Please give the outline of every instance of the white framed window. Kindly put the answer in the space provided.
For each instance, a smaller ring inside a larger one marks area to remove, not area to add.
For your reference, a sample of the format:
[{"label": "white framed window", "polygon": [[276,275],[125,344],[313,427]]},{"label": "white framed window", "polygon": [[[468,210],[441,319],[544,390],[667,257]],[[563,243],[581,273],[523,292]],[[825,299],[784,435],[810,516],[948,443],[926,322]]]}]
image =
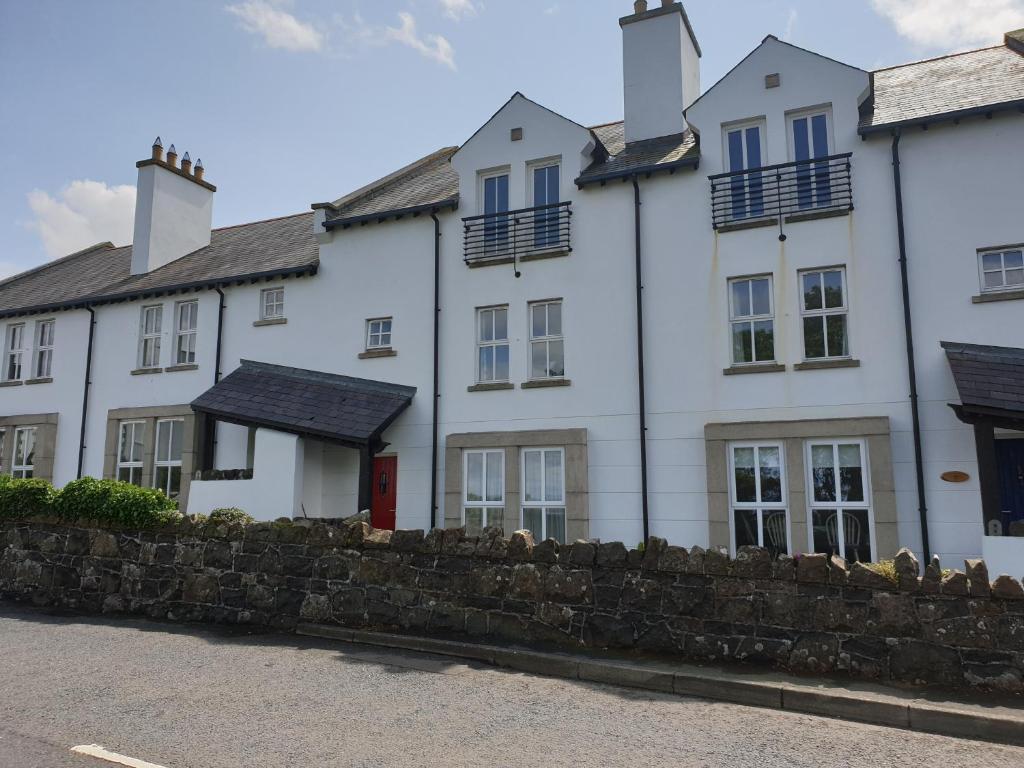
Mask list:
[{"label": "white framed window", "polygon": [[850,357],[846,273],[843,267],[803,271],[799,273],[801,291],[800,304],[802,323],[804,358],[808,360]]},{"label": "white framed window", "polygon": [[564,354],[564,340],[562,318],[562,300],[557,300],[542,301],[529,304],[530,330],[530,379],[540,379],[561,378],[565,377]]},{"label": "white framed window", "polygon": [[284,317],[284,287],[261,289],[260,300],[260,316],[261,320],[279,319]]},{"label": "white framed window", "polygon": [[729,218],[734,219],[755,218],[765,216],[764,187],[763,174],[755,172],[766,165],[766,122],[763,118],[723,126],[723,154],[726,171],[733,174],[728,180],[729,188],[728,198]]},{"label": "white framed window", "polygon": [[509,186],[509,174],[508,169],[480,174],[480,189],[481,213],[486,216],[484,223],[484,248],[487,253],[498,253],[507,249],[509,240],[510,219],[508,213],[510,209]]},{"label": "white framed window", "polygon": [[978,255],[980,279],[982,292],[993,292],[1024,289],[1024,245],[1009,248],[979,251]]},{"label": "white framed window", "polygon": [[21,479],[32,478],[34,474],[34,454],[36,439],[36,427],[22,427],[15,430],[14,450],[12,461],[12,477]]},{"label": "white framed window", "polygon": [[196,360],[196,343],[198,323],[198,300],[177,302],[175,309],[176,318],[175,331],[175,365],[181,365],[195,364]]},{"label": "white framed window", "polygon": [[790,159],[798,164],[796,170],[795,201],[799,209],[832,206],[832,179],[827,158],[833,154],[832,120],[831,108],[826,106],[807,109],[787,114]]},{"label": "white framed window", "polygon": [[736,365],[775,362],[773,288],[771,275],[754,276],[729,280],[729,297],[731,332],[732,363]]},{"label": "white framed window", "polygon": [[463,522],[469,535],[477,535],[486,527],[503,527],[505,508],[505,482],[504,450],[466,450],[463,455],[464,464],[463,471],[464,482],[463,493]]},{"label": "white framed window", "polygon": [[36,321],[35,332],[35,360],[33,374],[34,378],[49,378],[52,374],[52,364],[55,335],[55,323],[53,319]]},{"label": "white framed window", "polygon": [[19,380],[23,378],[23,363],[25,340],[24,336],[25,328],[23,323],[7,325],[5,348],[4,380]]},{"label": "white framed window", "polygon": [[782,443],[729,443],[730,498],[731,506],[730,523],[733,553],[740,547],[748,545],[765,547],[775,556],[789,553],[789,520],[785,474],[784,447]]},{"label": "white framed window", "polygon": [[144,462],[144,443],[145,421],[124,421],[119,424],[119,437],[116,472],[117,479],[121,481],[141,485]]},{"label": "white framed window", "polygon": [[810,440],[806,442],[807,488],[810,517],[810,546],[814,552],[839,555],[849,561],[873,562],[874,556],[874,526],[866,445],[863,440]]},{"label": "white framed window", "polygon": [[508,306],[494,307],[477,309],[477,379],[478,383],[505,382],[509,381],[509,367]]},{"label": "white framed window", "polygon": [[530,205],[536,209],[533,215],[534,231],[534,241],[532,246],[536,249],[553,248],[561,245],[562,235],[557,204],[560,202],[560,164],[557,160],[553,161],[549,160],[529,164],[527,173],[530,187]]},{"label": "white framed window", "polygon": [[525,448],[521,450],[523,487],[521,523],[524,529],[530,530],[537,542],[552,538],[562,543],[566,543],[565,457],[563,448]]},{"label": "white framed window", "polygon": [[139,368],[152,368],[159,367],[161,358],[161,347],[162,317],[163,309],[162,305],[143,306],[141,313]]},{"label": "white framed window", "polygon": [[381,349],[390,349],[392,345],[392,335],[393,319],[389,317],[385,318],[371,319],[367,321],[366,340],[366,350]]},{"label": "white framed window", "polygon": [[156,431],[154,487],[160,489],[170,498],[175,498],[179,495],[181,482],[182,451],[184,427],[184,419],[161,419],[156,421]]}]

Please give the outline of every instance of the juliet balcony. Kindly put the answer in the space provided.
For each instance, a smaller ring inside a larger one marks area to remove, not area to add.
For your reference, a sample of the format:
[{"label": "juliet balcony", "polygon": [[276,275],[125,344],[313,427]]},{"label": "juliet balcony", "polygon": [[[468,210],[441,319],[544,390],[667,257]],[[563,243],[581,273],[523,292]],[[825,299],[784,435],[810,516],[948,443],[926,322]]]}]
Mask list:
[{"label": "juliet balcony", "polygon": [[786,223],[844,215],[853,210],[851,153],[829,156],[710,176],[713,229],[720,232],[781,224],[780,217]]},{"label": "juliet balcony", "polygon": [[470,266],[515,262],[564,255],[571,252],[571,203],[569,201],[510,211],[493,213],[464,218],[464,261]]}]

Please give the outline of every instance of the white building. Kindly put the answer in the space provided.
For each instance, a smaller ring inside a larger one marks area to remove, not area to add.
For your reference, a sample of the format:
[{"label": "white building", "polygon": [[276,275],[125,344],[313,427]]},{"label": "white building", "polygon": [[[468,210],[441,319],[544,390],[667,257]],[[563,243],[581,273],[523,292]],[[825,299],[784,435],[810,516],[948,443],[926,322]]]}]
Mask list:
[{"label": "white building", "polygon": [[623,20],[624,121],[587,128],[517,93],[460,146],[440,150],[310,213],[210,231],[214,189],[191,164],[158,146],[140,165],[135,243],[120,249],[104,243],[0,283],[5,350],[0,396],[2,471],[65,483],[79,475],[119,477],[175,493],[191,513],[237,505],[259,517],[344,517],[369,507],[378,527],[480,526],[529,527],[540,537],[641,541],[649,534],[704,547],[760,543],[780,552],[837,551],[851,559],[878,560],[904,545],[955,560],[984,553],[998,568],[1021,567],[1024,539],[1005,535],[1024,526],[1024,266],[1021,261],[1024,160],[1024,33],[1010,33],[1000,46],[869,73],[768,37],[720,81],[701,93],[698,41],[680,3],[638,4]]}]

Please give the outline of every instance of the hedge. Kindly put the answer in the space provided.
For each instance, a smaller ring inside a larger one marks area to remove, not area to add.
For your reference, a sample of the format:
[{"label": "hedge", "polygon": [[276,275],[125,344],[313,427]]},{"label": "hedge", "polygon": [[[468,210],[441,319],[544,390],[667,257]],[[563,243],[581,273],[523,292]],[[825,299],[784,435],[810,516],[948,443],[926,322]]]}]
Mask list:
[{"label": "hedge", "polygon": [[39,479],[15,479],[3,474],[0,478],[0,519],[8,519],[52,514],[52,506],[56,491],[50,483]]},{"label": "hedge", "polygon": [[139,487],[132,484],[115,480],[99,480],[87,477],[70,482],[62,489],[56,490],[47,482],[36,479],[14,479],[0,476],[0,519],[18,519],[40,516],[54,516],[66,522],[87,520],[127,527],[147,527],[160,525],[180,517],[176,502],[159,490]]}]

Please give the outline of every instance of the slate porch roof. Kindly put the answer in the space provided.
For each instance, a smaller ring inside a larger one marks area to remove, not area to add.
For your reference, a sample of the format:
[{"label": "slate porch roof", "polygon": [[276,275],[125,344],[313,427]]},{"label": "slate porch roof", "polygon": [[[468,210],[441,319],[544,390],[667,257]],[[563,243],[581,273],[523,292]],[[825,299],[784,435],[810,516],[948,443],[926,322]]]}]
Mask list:
[{"label": "slate porch roof", "polygon": [[978,415],[1007,416],[1024,420],[1024,349],[950,342],[941,342],[950,365],[964,411]]},{"label": "slate porch roof", "polygon": [[356,448],[379,442],[381,433],[411,404],[417,388],[383,382],[247,360],[242,360],[240,366],[191,403],[193,411],[211,415],[219,420],[251,427],[264,427],[283,432],[329,441]]}]

